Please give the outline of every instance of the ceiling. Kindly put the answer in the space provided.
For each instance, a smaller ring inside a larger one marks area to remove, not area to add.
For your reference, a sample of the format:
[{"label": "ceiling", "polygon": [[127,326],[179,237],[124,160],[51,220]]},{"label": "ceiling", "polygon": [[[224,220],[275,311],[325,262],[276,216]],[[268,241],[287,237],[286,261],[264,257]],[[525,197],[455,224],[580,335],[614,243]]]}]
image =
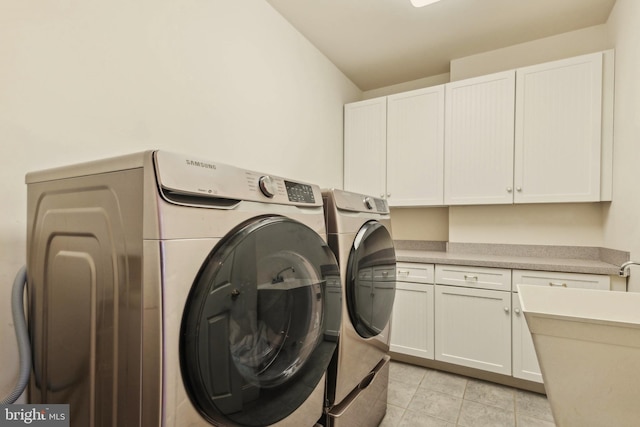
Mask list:
[{"label": "ceiling", "polygon": [[616,0],[445,0],[420,8],[414,8],[408,0],[267,0],[275,9],[324,54],[349,78],[362,90],[369,90],[448,72],[450,60],[604,23],[605,23]]}]

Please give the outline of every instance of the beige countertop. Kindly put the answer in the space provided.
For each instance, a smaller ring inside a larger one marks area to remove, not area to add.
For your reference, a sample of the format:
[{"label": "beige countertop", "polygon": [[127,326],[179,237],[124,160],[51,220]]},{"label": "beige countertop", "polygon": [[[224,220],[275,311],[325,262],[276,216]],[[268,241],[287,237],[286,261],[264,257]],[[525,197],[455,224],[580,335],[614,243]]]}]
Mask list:
[{"label": "beige countertop", "polygon": [[513,256],[451,253],[441,251],[432,251],[400,249],[396,251],[397,261],[406,262],[427,263],[501,268],[581,273],[613,275],[617,275],[620,267],[603,261],[578,259],[561,258],[517,257]]},{"label": "beige countertop", "polygon": [[407,262],[440,264],[532,270],[612,275],[618,275],[621,264],[628,259],[628,253],[624,252],[601,248],[565,247],[517,245],[452,244],[432,245],[408,244],[404,241],[396,242],[396,257],[398,262]]}]

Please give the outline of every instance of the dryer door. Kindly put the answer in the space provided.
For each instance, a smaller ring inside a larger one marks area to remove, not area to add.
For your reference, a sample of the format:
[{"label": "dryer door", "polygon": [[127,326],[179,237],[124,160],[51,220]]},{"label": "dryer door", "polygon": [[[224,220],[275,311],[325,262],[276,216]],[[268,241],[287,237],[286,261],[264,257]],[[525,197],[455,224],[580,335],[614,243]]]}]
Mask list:
[{"label": "dryer door", "polygon": [[335,349],[340,325],[341,293],[338,267],[335,258],[323,239],[310,228],[294,220],[278,216],[268,216],[254,219],[240,226],[225,238],[213,249],[194,282],[185,309],[181,326],[181,366],[184,382],[193,403],[210,422],[226,425],[263,426],[272,424],[286,417],[303,403],[322,379]]},{"label": "dryer door", "polygon": [[391,316],[395,294],[395,279],[396,263],[395,252],[392,239],[386,227],[376,221],[368,221],[357,233],[351,250],[347,267],[346,294],[348,312],[352,323],[359,335],[365,338],[371,338],[380,334],[388,324]]}]

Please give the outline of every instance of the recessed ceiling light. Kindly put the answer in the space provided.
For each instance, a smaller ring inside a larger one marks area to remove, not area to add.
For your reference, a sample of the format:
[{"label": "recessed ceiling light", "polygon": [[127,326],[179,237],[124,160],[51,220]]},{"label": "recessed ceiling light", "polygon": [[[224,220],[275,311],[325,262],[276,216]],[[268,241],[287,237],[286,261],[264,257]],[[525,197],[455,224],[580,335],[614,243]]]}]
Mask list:
[{"label": "recessed ceiling light", "polygon": [[412,5],[417,8],[417,7],[421,7],[426,6],[433,3],[440,1],[441,0],[410,0]]}]

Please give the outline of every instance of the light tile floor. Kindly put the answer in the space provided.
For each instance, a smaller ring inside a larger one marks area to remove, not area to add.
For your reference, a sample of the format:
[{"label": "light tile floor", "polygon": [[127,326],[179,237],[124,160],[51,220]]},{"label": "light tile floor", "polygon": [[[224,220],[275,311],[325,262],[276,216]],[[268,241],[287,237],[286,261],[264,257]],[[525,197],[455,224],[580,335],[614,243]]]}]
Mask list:
[{"label": "light tile floor", "polygon": [[390,367],[387,414],[379,427],[551,427],[555,426],[549,404],[544,395],[444,372],[392,361]]}]

